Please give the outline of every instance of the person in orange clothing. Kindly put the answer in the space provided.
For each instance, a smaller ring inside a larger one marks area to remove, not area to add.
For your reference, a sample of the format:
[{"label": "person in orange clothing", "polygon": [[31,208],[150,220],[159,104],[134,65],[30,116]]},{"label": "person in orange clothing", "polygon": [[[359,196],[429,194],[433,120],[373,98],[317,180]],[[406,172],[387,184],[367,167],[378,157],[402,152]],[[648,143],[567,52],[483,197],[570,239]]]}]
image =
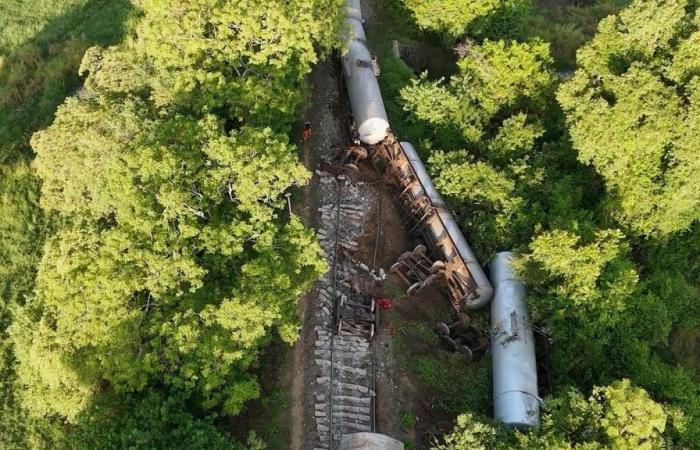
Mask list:
[{"label": "person in orange clothing", "polygon": [[306,142],[311,136],[312,134],[311,125],[311,121],[307,120],[304,123],[303,127],[302,136],[302,142]]}]

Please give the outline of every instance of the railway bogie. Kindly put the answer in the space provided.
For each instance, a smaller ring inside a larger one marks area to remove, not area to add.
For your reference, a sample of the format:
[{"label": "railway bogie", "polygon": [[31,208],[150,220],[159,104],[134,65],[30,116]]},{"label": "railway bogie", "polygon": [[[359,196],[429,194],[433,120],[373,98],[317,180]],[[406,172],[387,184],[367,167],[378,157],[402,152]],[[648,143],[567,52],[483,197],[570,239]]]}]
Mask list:
[{"label": "railway bogie", "polygon": [[434,280],[438,273],[442,274],[455,311],[457,314],[463,309],[477,309],[488,303],[494,294],[491,285],[462,234],[441,195],[439,194],[413,146],[407,142],[400,143],[390,134],[383,142],[372,149],[372,162],[384,175],[385,182],[397,189],[402,208],[429,247],[434,262],[430,267],[431,271],[426,274],[421,284]]}]

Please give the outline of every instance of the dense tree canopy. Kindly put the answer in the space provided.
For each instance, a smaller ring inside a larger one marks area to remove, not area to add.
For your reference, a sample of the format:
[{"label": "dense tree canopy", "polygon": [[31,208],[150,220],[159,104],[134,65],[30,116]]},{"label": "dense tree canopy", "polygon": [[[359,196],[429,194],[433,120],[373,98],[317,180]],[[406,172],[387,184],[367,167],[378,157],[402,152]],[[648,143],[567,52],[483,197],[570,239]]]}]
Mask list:
[{"label": "dense tree canopy", "polygon": [[562,177],[562,172],[576,165],[558,136],[561,131],[561,121],[554,110],[554,81],[547,44],[541,42],[486,41],[481,45],[472,44],[458,63],[458,73],[448,81],[420,78],[401,91],[404,105],[411,119],[426,126],[430,132],[424,142],[425,146],[436,150],[430,154],[429,165],[437,187],[451,200],[469,233],[470,242],[485,260],[493,251],[525,244],[538,225],[547,222],[556,222],[562,226],[576,228],[589,226],[590,217],[575,208],[583,201],[582,179],[586,172],[574,172],[568,177]]},{"label": "dense tree canopy", "polygon": [[480,45],[470,45],[467,55],[458,62],[458,73],[446,83],[442,80],[430,82],[425,79],[415,80],[412,86],[405,88],[402,93],[407,108],[416,119],[428,122],[435,127],[456,128],[467,142],[474,144],[487,137],[486,133],[502,124],[498,139],[493,145],[500,152],[514,152],[521,146],[530,144],[538,134],[535,125],[526,123],[528,110],[542,108],[552,82],[549,70],[551,62],[546,43],[524,43],[497,41],[487,41]]},{"label": "dense tree canopy", "polygon": [[574,145],[582,162],[591,164],[605,179],[610,209],[615,217],[639,235],[666,234],[686,229],[700,217],[700,182],[696,175],[700,169],[700,82],[700,29],[696,3],[682,0],[661,2],[638,0],[619,14],[604,19],[595,38],[578,52],[579,67],[572,80],[562,86],[559,99],[566,113]]},{"label": "dense tree canopy", "polygon": [[127,448],[150,449],[171,449],[178,448],[198,450],[264,450],[263,446],[256,446],[254,435],[247,446],[231,443],[230,439],[209,420],[196,417],[189,410],[185,396],[171,390],[166,396],[154,391],[147,391],[138,397],[126,395],[101,399],[84,414],[80,423],[64,441],[65,448],[72,450],[115,450]]},{"label": "dense tree canopy", "polygon": [[[143,16],[133,38],[118,46],[88,49],[79,72],[86,77],[84,90],[61,106],[52,125],[31,138],[36,157],[33,166],[42,181],[40,204],[51,222],[32,295],[14,309],[1,371],[8,371],[8,401],[1,406],[12,410],[14,437],[8,439],[8,446],[91,448],[231,448],[230,444],[210,420],[220,414],[238,415],[246,401],[260,395],[254,373],[260,348],[272,339],[273,333],[289,344],[296,339],[298,328],[296,301],[326,268],[314,236],[297,218],[284,215],[284,190],[306,183],[310,175],[298,160],[288,137],[302,93],[304,78],[320,54],[338,43],[342,9],[340,0],[266,2],[201,0],[185,4],[172,0],[140,1]],[[66,436],[52,423],[71,422],[73,431]]]},{"label": "dense tree canopy", "polygon": [[[0,302],[0,447],[9,449],[176,448],[239,449],[217,426],[220,416],[240,414],[247,401],[261,395],[256,373],[261,349],[273,339],[294,342],[299,328],[295,302],[326,268],[313,234],[285,211],[282,193],[310,179],[288,137],[304,94],[304,78],[321,55],[342,42],[343,0],[230,0],[38,1],[25,13],[21,0],[10,0],[0,18]],[[531,318],[550,344],[552,391],[544,403],[542,426],[526,434],[503,429],[468,412],[458,419],[456,430],[434,445],[439,449],[643,449],[700,447],[700,385],[670,347],[674,333],[696,339],[700,323],[700,225],[700,17],[697,0],[635,0],[628,8],[601,21],[597,35],[578,52],[578,68],[572,77],[556,75],[548,43],[538,39],[512,40],[531,3],[526,0],[402,0],[420,28],[434,40],[457,45],[459,60],[451,79],[431,80],[423,74],[401,90],[401,101],[409,120],[424,132],[419,143],[437,187],[444,193],[482,262],[501,249],[520,250],[516,268],[527,284]],[[252,435],[247,447],[258,450],[261,442]]]}]

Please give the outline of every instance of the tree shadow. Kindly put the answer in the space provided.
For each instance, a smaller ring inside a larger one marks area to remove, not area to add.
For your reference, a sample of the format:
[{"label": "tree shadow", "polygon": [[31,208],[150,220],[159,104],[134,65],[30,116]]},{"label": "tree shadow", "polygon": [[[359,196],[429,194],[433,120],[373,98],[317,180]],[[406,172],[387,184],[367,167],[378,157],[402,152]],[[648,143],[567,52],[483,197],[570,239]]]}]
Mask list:
[{"label": "tree shadow", "polygon": [[569,73],[576,68],[576,51],[589,42],[597,31],[599,22],[605,17],[618,12],[630,3],[630,0],[534,0],[531,13],[523,24],[522,39],[538,38],[550,43],[552,55],[554,59],[556,69],[563,73]]},{"label": "tree shadow", "polygon": [[130,18],[134,18],[138,12],[128,0],[91,0],[81,6],[71,8],[67,12],[48,21],[38,33],[25,43],[13,49],[9,54],[0,56],[0,163],[9,163],[31,156],[28,142],[33,132],[50,124],[58,105],[80,86],[81,80],[77,72],[85,50],[94,45],[104,46],[117,43],[127,34],[130,28]]}]

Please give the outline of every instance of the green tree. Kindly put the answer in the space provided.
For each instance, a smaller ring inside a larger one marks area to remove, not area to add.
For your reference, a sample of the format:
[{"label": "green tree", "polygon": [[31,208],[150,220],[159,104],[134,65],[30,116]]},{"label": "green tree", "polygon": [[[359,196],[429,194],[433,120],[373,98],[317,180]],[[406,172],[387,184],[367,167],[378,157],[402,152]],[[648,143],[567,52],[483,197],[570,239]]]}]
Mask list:
[{"label": "green tree", "polygon": [[472,34],[482,34],[487,36],[510,35],[514,33],[513,27],[518,25],[520,21],[530,9],[530,0],[479,0],[475,1],[463,0],[403,0],[406,6],[413,14],[416,22],[420,28],[441,33],[448,42],[454,42],[468,33]]},{"label": "green tree", "polygon": [[551,362],[556,384],[586,386],[600,383],[612,377],[626,377],[648,390],[658,399],[684,412],[686,426],[674,426],[673,432],[678,443],[693,448],[698,442],[697,424],[700,419],[699,387],[687,371],[674,365],[667,357],[669,336],[672,329],[690,320],[690,326],[696,326],[696,321],[686,316],[698,307],[697,292],[681,272],[671,272],[663,267],[663,258],[654,259],[654,272],[640,271],[630,258],[628,245],[618,230],[598,231],[589,239],[559,229],[536,236],[530,245],[530,252],[518,261],[517,267],[527,284],[531,318],[547,331],[552,340]]},{"label": "green tree", "polygon": [[595,387],[590,397],[586,398],[577,390],[569,390],[557,396],[546,399],[540,427],[523,432],[510,430],[488,423],[482,422],[470,414],[460,416],[453,432],[445,436],[442,441],[435,444],[434,450],[495,450],[499,449],[566,450],[604,450],[661,449],[669,436],[668,429],[668,414],[660,404],[651,399],[643,389],[633,386],[625,379],[603,387]]},{"label": "green tree", "polygon": [[[343,27],[342,0],[307,0],[262,2],[250,0],[229,0],[217,3],[209,0],[184,3],[172,0],[147,0],[142,3],[145,14],[137,29],[139,39],[127,46],[91,50],[87,55],[81,70],[96,73],[86,84],[89,88],[101,90],[106,89],[117,95],[135,91],[150,96],[156,106],[200,113],[214,112],[234,122],[277,127],[281,131],[287,131],[294,120],[296,108],[302,99],[303,78],[318,59],[319,53],[340,44]],[[110,70],[96,70],[105,66]]]},{"label": "green tree", "polygon": [[142,449],[244,450],[243,446],[236,445],[209,420],[198,418],[191,413],[186,401],[186,397],[176,391],[160,392],[150,390],[138,395],[132,395],[116,398],[107,398],[92,406],[82,417],[76,428],[62,443],[63,448],[73,450],[101,449],[100,450],[131,448]]},{"label": "green tree", "polygon": [[582,241],[581,237],[569,231],[554,230],[535,237],[529,245],[530,252],[518,262],[517,268],[528,284],[530,313],[533,320],[545,327],[552,338],[552,357],[553,371],[562,382],[568,381],[584,385],[600,382],[610,368],[608,360],[610,349],[615,343],[610,330],[621,326],[625,316],[635,309],[638,277],[635,267],[628,257],[628,248],[619,230],[597,231],[592,238]]},{"label": "green tree", "polygon": [[[301,97],[304,78],[319,55],[338,42],[342,15],[341,0],[267,2],[201,0],[185,4],[172,0],[140,1],[144,13],[133,38],[116,47],[90,49],[83,58],[84,91],[61,106],[52,125],[31,138],[37,156],[33,166],[42,181],[41,206],[52,223],[52,233],[45,244],[33,293],[22,306],[15,308],[9,330],[12,344],[13,410],[18,418],[72,423],[69,438],[41,439],[28,447],[60,447],[59,441],[78,448],[90,448],[88,436],[98,436],[100,448],[230,448],[211,422],[219,414],[235,415],[261,392],[254,375],[260,348],[276,336],[291,344],[299,334],[296,301],[326,269],[316,238],[295,216],[285,217],[283,192],[306,182],[311,175],[300,163],[287,135]],[[177,431],[170,437],[153,430]]]},{"label": "green tree", "polygon": [[[482,45],[472,45],[459,62],[459,72],[448,81],[416,80],[401,92],[405,107],[414,121],[426,125],[431,132],[422,144],[430,149],[429,167],[437,186],[446,196],[463,222],[470,241],[480,258],[488,259],[494,251],[525,245],[537,227],[549,223],[573,228],[590,226],[590,213],[580,211],[584,190],[591,190],[590,174],[580,170],[566,142],[560,137],[562,125],[554,100],[554,79],[547,45],[540,42],[523,43],[486,40]],[[562,176],[572,169],[572,175]]]},{"label": "green tree", "polygon": [[664,235],[686,229],[700,217],[700,183],[695,175],[700,169],[700,157],[697,152],[700,121],[700,72],[697,62],[700,57],[700,36],[696,2],[682,0],[661,2],[638,0],[619,14],[600,21],[598,35],[577,53],[579,66],[573,79],[561,86],[558,98],[566,113],[573,142],[583,163],[591,164],[606,181],[609,209],[613,216],[635,233],[642,235]]},{"label": "green tree", "polygon": [[41,311],[41,318],[28,337],[24,327],[17,329],[21,378],[32,379],[26,394],[27,404],[43,414],[58,413],[73,420],[94,395],[102,379],[118,390],[135,391],[158,379],[183,391],[192,390],[208,408],[222,404],[228,413],[237,414],[246,399],[259,395],[256,383],[246,374],[271,326],[277,326],[288,341],[295,339],[295,300],[324,269],[311,233],[294,221],[285,226],[277,225],[282,192],[291,185],[304,183],[309,174],[298,162],[286,139],[268,129],[244,128],[226,137],[218,121],[210,115],[198,120],[178,115],[153,121],[140,116],[139,108],[128,103],[117,105],[71,101],[62,108],[54,125],[33,138],[38,174],[45,180],[42,204],[64,216],[68,222],[46,246],[37,281],[36,297],[31,306]]},{"label": "green tree", "polygon": [[579,237],[570,232],[555,230],[538,235],[530,244],[530,252],[524,259],[524,264],[534,267],[539,273],[530,272],[523,275],[536,285],[550,283],[553,294],[561,299],[568,299],[569,305],[556,305],[563,309],[587,307],[609,314],[624,309],[625,297],[633,291],[638,279],[634,266],[626,258],[627,249],[622,233],[618,230],[606,230],[597,232],[593,241],[585,245],[581,245]]},{"label": "green tree", "polygon": [[[550,96],[552,83],[551,69],[551,59],[548,52],[548,45],[540,42],[524,43],[497,41],[486,41],[481,45],[471,45],[466,55],[458,61],[458,72],[446,83],[442,80],[431,82],[423,77],[401,91],[406,108],[416,120],[428,122],[437,128],[453,128],[460,132],[465,141],[474,144],[485,138],[489,130],[497,129],[502,125],[512,132],[524,127],[530,130],[529,135],[538,135],[537,125],[526,125],[528,112],[541,111]],[[511,144],[517,150],[517,144]],[[501,142],[506,138],[501,136]]]}]

